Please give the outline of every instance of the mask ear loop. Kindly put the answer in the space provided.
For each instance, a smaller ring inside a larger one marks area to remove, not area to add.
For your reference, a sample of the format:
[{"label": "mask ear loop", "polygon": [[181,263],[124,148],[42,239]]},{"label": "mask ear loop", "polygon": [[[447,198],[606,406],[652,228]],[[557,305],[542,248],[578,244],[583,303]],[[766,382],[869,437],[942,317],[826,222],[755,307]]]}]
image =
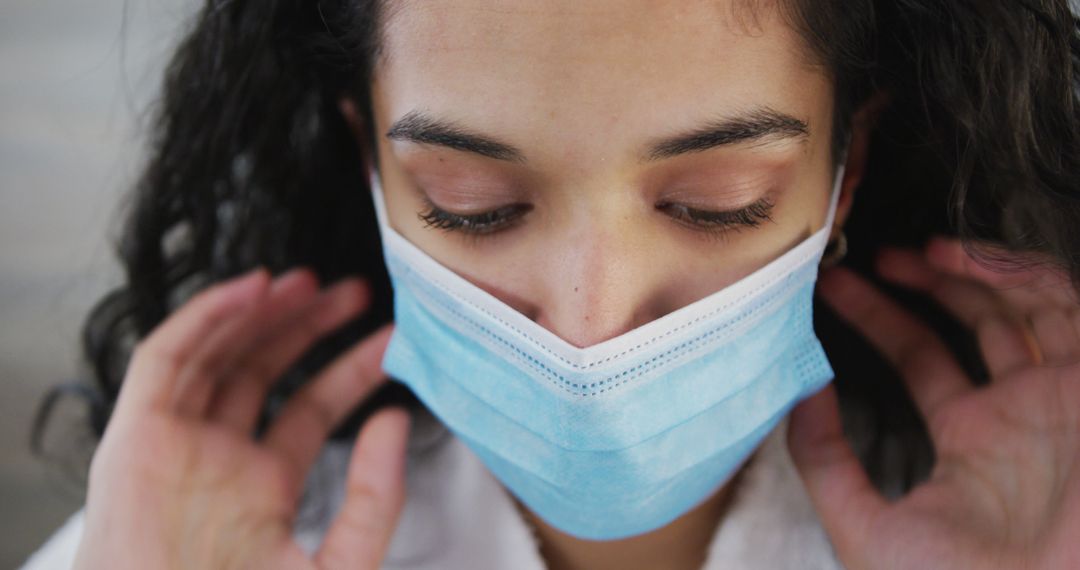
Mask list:
[{"label": "mask ear loop", "polygon": [[376,169],[372,169],[368,178],[371,187],[370,189],[376,213],[377,223],[381,226],[389,227],[389,223],[385,209],[385,203],[381,183],[381,173]]},{"label": "mask ear loop", "polygon": [[[848,246],[846,235],[841,227],[836,238],[828,242],[819,264],[822,269],[837,265],[847,254]],[[845,144],[841,153],[836,175],[838,179],[834,181],[834,194],[831,198],[831,202],[838,202],[850,146],[853,134],[849,132],[846,137]],[[835,211],[835,205],[831,204],[827,224],[832,225],[834,221]]]}]

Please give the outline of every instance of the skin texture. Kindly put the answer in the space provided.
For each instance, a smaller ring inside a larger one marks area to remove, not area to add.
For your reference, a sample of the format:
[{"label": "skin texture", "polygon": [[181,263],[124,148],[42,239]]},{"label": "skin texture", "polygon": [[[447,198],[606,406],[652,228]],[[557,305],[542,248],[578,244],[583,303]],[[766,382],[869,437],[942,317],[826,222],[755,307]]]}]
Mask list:
[{"label": "skin texture", "polygon": [[[577,347],[590,346],[618,335],[717,291],[789,249],[823,224],[834,167],[828,157],[833,94],[830,79],[808,61],[797,34],[770,12],[761,12],[756,22],[734,17],[727,3],[639,2],[629,9],[623,2],[549,2],[494,9],[484,1],[403,3],[384,26],[388,61],[376,70],[372,89],[380,165],[390,222],[401,234],[439,261]],[[637,158],[651,139],[692,129],[715,117],[731,115],[764,105],[806,121],[811,134],[803,140],[769,139],[641,164]],[[397,119],[419,109],[519,147],[528,163],[516,164],[436,146],[382,137]],[[665,200],[708,210],[730,210],[750,203],[768,193],[774,194],[773,222],[730,232],[719,240],[687,227],[654,207]],[[534,206],[519,226],[477,240],[427,227],[419,218],[423,194],[440,207],[453,213],[480,213],[519,202]]]},{"label": "skin texture", "polygon": [[975,332],[991,378],[988,386],[976,389],[938,337],[932,331],[852,271],[838,268],[824,274],[819,287],[826,301],[866,337],[896,366],[926,421],[938,458],[929,479],[902,498],[890,503],[872,488],[841,431],[834,390],[831,386],[795,408],[789,428],[789,445],[812,499],[842,561],[850,568],[1076,568],[1080,563],[1080,460],[1080,310],[1075,292],[1065,275],[1034,256],[1012,256],[1015,260],[1045,264],[1021,271],[998,272],[976,262],[956,240],[936,239],[923,252],[886,248],[878,256],[878,272],[888,280],[928,294]]},{"label": "skin texture", "polygon": [[404,457],[409,417],[402,409],[381,410],[360,432],[349,467],[346,500],[313,560],[292,540],[292,524],[304,479],[331,429],[385,379],[378,367],[393,326],[385,326],[338,357],[286,405],[268,433],[258,442],[251,437],[261,404],[272,382],[317,339],[365,310],[371,296],[367,288],[355,279],[344,280],[322,291],[309,269],[295,269],[271,280],[264,268],[202,290],[136,346],[113,416],[91,463],[85,527],[76,556],[76,568],[378,568],[404,501]]},{"label": "skin texture", "polygon": [[[530,2],[525,8],[458,0],[398,4],[387,24],[388,59],[373,83],[380,162],[392,225],[426,252],[576,346],[595,345],[716,291],[787,250],[823,223],[832,166],[828,149],[832,94],[829,79],[811,63],[794,32],[765,10],[755,19],[733,16],[727,3],[645,2]],[[384,409],[363,426],[350,465],[345,502],[315,556],[309,559],[290,536],[303,479],[330,431],[385,379],[379,368],[392,323],[347,350],[289,402],[263,439],[250,436],[269,384],[318,339],[366,309],[370,295],[364,283],[351,278],[322,289],[308,270],[297,269],[272,279],[262,270],[208,288],[179,309],[137,344],[114,413],[91,465],[85,527],[77,557],[77,568],[378,568],[403,507],[407,414]],[[829,386],[794,409],[789,426],[789,448],[843,565],[849,568],[1074,568],[1080,565],[1075,539],[1080,533],[1080,315],[1068,280],[1049,268],[1002,275],[975,264],[954,241],[934,241],[925,251],[885,250],[878,268],[883,277],[927,293],[977,331],[993,381],[975,390],[933,333],[862,279],[843,269],[825,271],[819,281],[821,296],[899,368],[928,423],[940,458],[930,480],[891,504],[872,489],[840,430],[834,389]],[[668,527],[612,545],[574,540],[540,524],[551,568],[697,568],[724,510],[727,488]],[[643,164],[635,159],[647,141],[759,104],[796,116],[810,127],[802,142],[759,141]],[[514,144],[528,160],[517,164],[383,137],[395,121],[418,108]],[[768,191],[776,192],[772,221],[710,240],[654,207],[662,199],[724,210]],[[477,241],[426,227],[417,217],[423,191],[444,208],[472,213],[520,201],[534,206],[519,225]],[[836,221],[842,225],[863,170],[873,105],[858,113]],[[363,132],[348,101],[342,101],[342,114]]]},{"label": "skin texture", "polygon": [[[641,2],[628,9],[624,2],[550,2],[494,8],[486,1],[401,3],[385,25],[386,62],[376,69],[372,93],[381,172],[390,225],[429,255],[577,347],[590,346],[619,335],[721,289],[786,251],[823,225],[835,170],[830,155],[833,91],[830,78],[809,58],[798,34],[771,9],[750,13],[725,3]],[[551,568],[698,568],[733,489],[729,483],[694,510],[659,530],[618,541],[585,541],[559,531],[519,504],[540,535],[546,561]],[[696,128],[714,117],[730,117],[760,105],[788,114],[810,126],[805,138],[768,137],[642,164],[638,156],[651,140]],[[385,135],[399,119],[419,110],[521,149],[524,164]],[[755,227],[735,227],[718,236],[682,224],[654,206],[665,200],[709,210],[735,210],[767,194],[773,198],[772,220]],[[448,212],[471,215],[522,202],[533,206],[517,225],[479,237],[428,226],[418,215],[426,211],[424,197]],[[862,168],[865,125],[861,125],[835,223],[843,223]],[[343,111],[360,132],[355,110],[343,100]]]}]

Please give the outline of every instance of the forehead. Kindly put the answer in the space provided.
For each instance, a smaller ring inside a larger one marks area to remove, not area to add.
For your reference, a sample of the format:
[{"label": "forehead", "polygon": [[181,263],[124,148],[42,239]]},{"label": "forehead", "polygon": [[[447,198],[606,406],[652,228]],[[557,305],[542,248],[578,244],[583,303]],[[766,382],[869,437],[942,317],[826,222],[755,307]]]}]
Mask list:
[{"label": "forehead", "polygon": [[[811,133],[819,129],[815,114],[831,106],[831,86],[823,70],[815,65],[798,35],[768,3],[747,8],[736,0],[699,2],[686,0],[554,0],[509,2],[489,0],[437,0],[389,2],[385,11],[382,36],[384,60],[376,67],[373,89],[377,107],[385,108],[390,122],[417,108],[496,134],[538,153],[557,140],[563,154],[591,155],[618,152],[611,141],[638,141],[732,111],[765,106],[791,113],[811,123]],[[571,125],[576,132],[593,134],[566,138]]]}]

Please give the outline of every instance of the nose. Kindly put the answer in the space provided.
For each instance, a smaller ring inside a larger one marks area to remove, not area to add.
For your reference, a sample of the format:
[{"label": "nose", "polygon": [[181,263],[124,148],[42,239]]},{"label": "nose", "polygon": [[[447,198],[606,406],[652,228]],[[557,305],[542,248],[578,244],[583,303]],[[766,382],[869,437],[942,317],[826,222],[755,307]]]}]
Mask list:
[{"label": "nose", "polygon": [[533,320],[574,346],[585,348],[615,337],[657,318],[664,313],[662,298],[664,268],[658,258],[659,252],[651,250],[631,228],[626,228],[618,222],[600,223],[595,216],[590,222],[579,224],[580,230],[565,232],[565,240],[550,249],[553,253],[545,263],[536,265],[540,273],[536,276],[539,294]]}]

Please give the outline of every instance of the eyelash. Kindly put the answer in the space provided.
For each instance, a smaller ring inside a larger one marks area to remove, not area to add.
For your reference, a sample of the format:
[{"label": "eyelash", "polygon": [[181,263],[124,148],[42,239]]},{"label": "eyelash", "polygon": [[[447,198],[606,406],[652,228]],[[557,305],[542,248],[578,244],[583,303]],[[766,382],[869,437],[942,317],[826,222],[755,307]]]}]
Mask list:
[{"label": "eyelash", "polygon": [[[772,222],[771,211],[775,204],[766,196],[743,208],[731,211],[708,211],[672,203],[661,203],[656,206],[657,210],[675,212],[672,218],[696,231],[700,231],[711,237],[723,238],[730,232],[759,226],[764,222]],[[454,231],[476,238],[486,237],[509,228],[519,221],[524,214],[531,210],[532,206],[524,204],[514,204],[478,214],[468,215],[453,214],[438,207],[425,196],[422,196],[426,211],[417,215],[429,227],[450,231]]]},{"label": "eyelash", "polygon": [[656,208],[663,211],[675,211],[673,218],[695,230],[704,231],[709,237],[723,238],[728,236],[729,232],[755,228],[766,222],[773,222],[771,215],[774,204],[769,197],[765,196],[753,203],[737,210],[727,211],[712,211],[702,210],[679,204],[669,203],[660,203]]},{"label": "eyelash", "polygon": [[532,209],[532,205],[520,204],[514,204],[478,214],[468,215],[453,214],[438,207],[425,196],[421,196],[427,211],[418,214],[419,219],[425,222],[426,226],[449,231],[455,231],[475,239],[479,239],[507,229],[518,221],[526,213]]}]

